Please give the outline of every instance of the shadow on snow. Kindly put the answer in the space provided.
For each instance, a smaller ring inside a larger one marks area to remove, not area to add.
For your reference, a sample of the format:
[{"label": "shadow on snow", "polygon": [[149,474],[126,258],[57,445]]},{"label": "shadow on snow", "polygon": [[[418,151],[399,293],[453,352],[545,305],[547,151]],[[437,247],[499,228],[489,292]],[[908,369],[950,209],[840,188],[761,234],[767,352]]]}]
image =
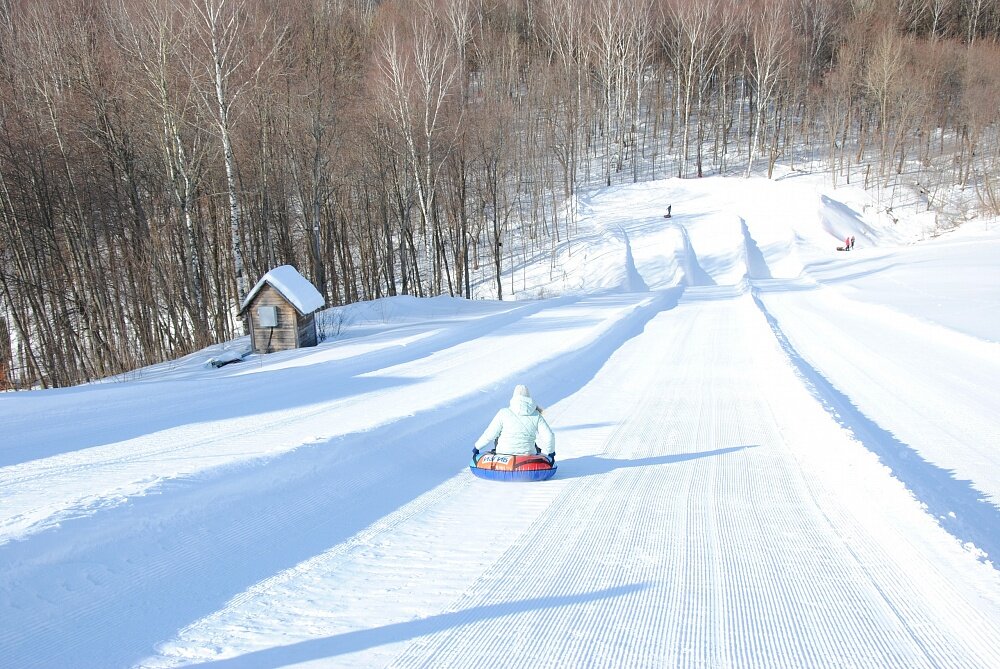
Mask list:
[{"label": "shadow on snow", "polygon": [[190,666],[219,668],[238,667],[243,669],[268,668],[318,660],[412,639],[445,631],[452,628],[484,622],[503,617],[533,611],[550,609],[632,595],[647,588],[647,584],[631,584],[588,593],[542,597],[533,599],[485,605],[472,608],[379,627],[348,632],[328,637],[303,641],[286,646],[256,651],[232,658],[206,662]]},{"label": "shadow on snow", "polygon": [[805,360],[786,337],[777,320],[766,308],[755,291],[754,300],[766,319],[780,344],[809,389],[835,421],[852,432],[865,448],[874,453],[913,494],[944,529],[963,542],[970,542],[986,553],[995,565],[1000,554],[1000,509],[993,504],[967,480],[957,479],[952,472],[923,459],[911,446],[902,442],[861,412],[852,401]]},{"label": "shadow on snow", "polygon": [[[310,444],[275,457],[166,482],[147,495],[95,514],[64,521],[58,528],[0,547],[0,586],[9,582],[14,588],[0,595],[16,608],[44,595],[20,584],[51,583],[53,607],[5,623],[6,632],[22,640],[10,664],[64,665],[66,656],[74,655],[74,666],[116,666],[133,662],[186,624],[214,611],[245,588],[342,542],[464,470],[467,444],[471,444],[499,406],[505,406],[514,383],[527,383],[536,394],[554,404],[576,392],[594,377],[616,350],[644,330],[649,319],[676,306],[681,289],[660,292],[613,323],[604,333],[575,350],[542,363],[526,373],[514,372],[480,392],[458,397],[455,402],[362,432]],[[64,589],[59,583],[86,580],[93,570],[87,565],[100,565],[101,588]],[[162,602],[137,616],[129,602]]]},{"label": "shadow on snow", "polygon": [[559,468],[557,479],[567,479],[606,474],[616,470],[640,467],[644,468],[654,466],[671,464],[693,460],[724,455],[755,447],[758,445],[743,445],[706,451],[674,454],[633,460],[608,458],[591,455],[568,459],[558,462]]},{"label": "shadow on snow", "polygon": [[[387,344],[375,353],[282,368],[282,361],[321,355],[340,346],[359,344],[358,338],[325,342],[316,347],[253,357],[220,370],[204,369],[199,376],[153,383],[128,383],[88,384],[67,388],[8,394],[1,406],[0,419],[9,419],[8,432],[16,435],[0,447],[0,467],[121,441],[192,424],[252,416],[328,402],[389,387],[391,383],[362,378],[366,374],[424,357],[476,338],[502,332],[538,312],[580,301],[577,296],[520,304],[498,312],[445,322],[433,320],[397,327],[365,337],[364,342]],[[37,416],[36,405],[45,406],[48,415],[61,413],[92,416],[91,421],[107,414],[112,419],[101,424],[88,423],[89,429],[82,432],[74,421],[52,421],[43,426],[32,425],[32,439],[17,437],[20,416]],[[404,345],[390,345],[393,338],[416,337]],[[253,372],[255,367],[264,363],[280,367]],[[105,412],[106,406],[116,406],[116,412]]]}]

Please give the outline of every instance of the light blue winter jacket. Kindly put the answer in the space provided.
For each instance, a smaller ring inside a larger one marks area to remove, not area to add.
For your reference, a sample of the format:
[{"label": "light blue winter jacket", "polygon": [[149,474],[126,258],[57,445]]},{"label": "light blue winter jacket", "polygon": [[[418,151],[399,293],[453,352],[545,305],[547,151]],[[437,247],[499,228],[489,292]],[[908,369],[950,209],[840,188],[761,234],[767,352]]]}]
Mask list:
[{"label": "light blue winter jacket", "polygon": [[481,450],[492,448],[494,440],[498,440],[495,452],[512,455],[535,454],[536,443],[544,454],[554,453],[554,435],[550,427],[537,409],[536,403],[531,397],[522,395],[511,398],[509,407],[500,410],[474,446]]}]

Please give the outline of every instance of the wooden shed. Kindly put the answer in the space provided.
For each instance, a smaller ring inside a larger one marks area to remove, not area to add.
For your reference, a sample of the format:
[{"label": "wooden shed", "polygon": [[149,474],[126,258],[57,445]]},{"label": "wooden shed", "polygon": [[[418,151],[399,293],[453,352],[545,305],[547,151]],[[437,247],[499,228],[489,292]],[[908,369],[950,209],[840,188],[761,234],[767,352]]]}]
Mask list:
[{"label": "wooden shed", "polygon": [[319,291],[292,266],[284,265],[271,270],[260,279],[244,300],[240,310],[240,315],[247,313],[253,352],[267,353],[317,345],[317,336],[314,312],[324,306],[324,300]]}]

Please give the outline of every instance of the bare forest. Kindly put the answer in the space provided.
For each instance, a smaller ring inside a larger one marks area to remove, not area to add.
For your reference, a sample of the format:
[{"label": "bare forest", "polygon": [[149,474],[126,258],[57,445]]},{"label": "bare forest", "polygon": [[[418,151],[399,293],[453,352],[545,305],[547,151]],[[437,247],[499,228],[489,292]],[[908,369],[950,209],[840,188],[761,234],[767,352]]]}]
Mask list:
[{"label": "bare forest", "polygon": [[948,198],[958,190],[984,215],[1000,214],[1000,2],[996,0],[353,0],[0,0],[0,389],[64,386],[126,372],[244,334],[237,308],[258,277],[276,265],[294,264],[333,305],[400,294],[505,297],[502,275],[517,261],[574,239],[574,195],[579,189],[671,177],[771,176],[775,167],[828,172],[831,179],[913,199],[958,220]]}]

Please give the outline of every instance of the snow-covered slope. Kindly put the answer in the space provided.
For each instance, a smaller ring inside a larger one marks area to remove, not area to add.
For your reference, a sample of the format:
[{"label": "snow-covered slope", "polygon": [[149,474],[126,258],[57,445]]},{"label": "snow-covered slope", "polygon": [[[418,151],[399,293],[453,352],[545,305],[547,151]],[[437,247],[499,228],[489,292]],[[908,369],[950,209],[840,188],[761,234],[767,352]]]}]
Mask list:
[{"label": "snow-covered slope", "polygon": [[[802,178],[674,180],[596,191],[579,202],[579,227],[569,239],[504,277],[515,301],[393,298],[331,310],[338,334],[312,349],[259,356],[218,369],[204,363],[239,340],[105,384],[0,396],[0,659],[15,667],[320,666],[1000,666],[1000,576],[994,566],[1000,553],[1000,260],[1000,233],[980,228],[917,244],[921,225],[874,214],[861,191],[828,189]],[[528,384],[556,432],[559,476],[539,485],[498,484],[473,478],[465,468],[471,444],[517,383]],[[858,247],[848,254],[834,249],[852,234]]]}]

